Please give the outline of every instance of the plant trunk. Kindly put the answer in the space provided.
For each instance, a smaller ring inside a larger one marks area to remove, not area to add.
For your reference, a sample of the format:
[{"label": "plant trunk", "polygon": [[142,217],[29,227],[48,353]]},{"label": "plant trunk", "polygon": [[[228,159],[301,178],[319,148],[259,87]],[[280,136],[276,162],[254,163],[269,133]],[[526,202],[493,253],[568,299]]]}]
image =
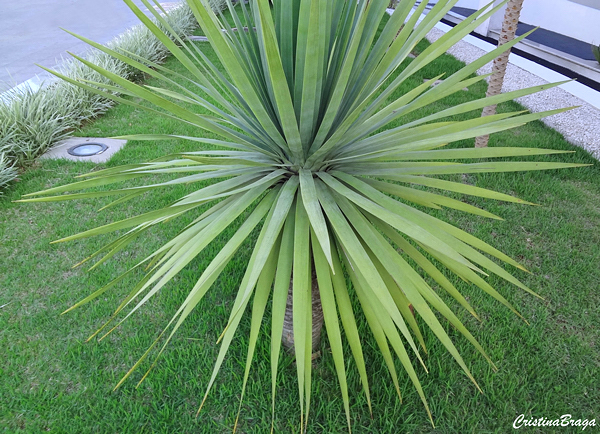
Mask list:
[{"label": "plant trunk", "polygon": [[[320,341],[321,331],[323,324],[323,315],[321,302],[319,292],[317,279],[313,272],[311,294],[312,292],[312,353],[314,355],[320,346]],[[288,352],[293,353],[294,349],[293,322],[293,285],[290,281],[283,327],[282,343]]]},{"label": "plant trunk", "polygon": [[[502,45],[513,40],[516,34],[517,27],[524,0],[510,0],[507,5],[504,17],[501,33],[499,37],[498,46]],[[501,93],[507,67],[510,51],[510,49],[494,60],[486,97],[494,96]],[[476,148],[488,147],[489,135],[477,137],[475,143]],[[484,107],[482,115],[484,117],[496,114],[496,105]]]}]

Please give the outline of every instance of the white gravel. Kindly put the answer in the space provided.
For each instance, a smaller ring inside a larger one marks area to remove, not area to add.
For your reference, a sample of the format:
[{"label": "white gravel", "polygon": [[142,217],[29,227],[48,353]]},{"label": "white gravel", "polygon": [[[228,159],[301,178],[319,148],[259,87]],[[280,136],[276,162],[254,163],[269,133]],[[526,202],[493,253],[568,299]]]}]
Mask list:
[{"label": "white gravel", "polygon": [[[542,120],[545,124],[561,133],[567,141],[590,152],[596,159],[600,160],[600,110],[559,87],[555,87],[535,94],[522,97],[515,100],[532,112],[537,112],[566,107],[579,106],[572,110],[548,117]],[[503,92],[511,91],[548,83],[544,79],[513,64],[509,63],[503,87]],[[461,40],[447,52],[449,54],[466,63],[470,63],[485,54],[485,50]],[[431,43],[445,34],[442,30],[435,28],[426,36]],[[477,71],[479,75],[491,73],[492,62]]]}]

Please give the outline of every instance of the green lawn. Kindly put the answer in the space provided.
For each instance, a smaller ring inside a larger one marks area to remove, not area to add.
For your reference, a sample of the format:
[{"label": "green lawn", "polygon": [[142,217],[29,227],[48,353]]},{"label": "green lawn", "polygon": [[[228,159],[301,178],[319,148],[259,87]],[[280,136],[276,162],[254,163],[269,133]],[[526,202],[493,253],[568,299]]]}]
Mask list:
[{"label": "green lawn", "polygon": [[[245,359],[249,318],[243,321],[212,392],[198,418],[194,417],[206,388],[218,350],[215,343],[226,321],[252,245],[249,241],[181,329],[151,375],[139,388],[135,388],[148,363],[115,393],[112,388],[144,352],[171,317],[203,269],[226,240],[225,235],[213,243],[162,292],[103,341],[84,342],[110,316],[135,280],[129,279],[94,302],[65,315],[60,313],[134,264],[170,238],[194,216],[187,216],[149,232],[133,246],[92,272],[72,266],[105,243],[110,237],[87,239],[71,243],[49,245],[52,240],[162,206],[199,186],[195,184],[146,194],[134,201],[98,212],[110,199],[44,204],[13,204],[25,193],[71,182],[74,176],[100,168],[149,160],[174,152],[198,150],[200,145],[173,140],[166,142],[130,142],[105,165],[59,161],[41,161],[25,172],[0,203],[0,427],[4,432],[115,433],[145,432],[230,433],[236,417]],[[516,416],[556,418],[567,413],[578,419],[600,418],[600,312],[600,164],[583,151],[573,148],[556,132],[537,122],[492,136],[490,144],[575,150],[573,154],[550,155],[543,160],[588,163],[592,166],[571,170],[463,176],[461,181],[515,195],[541,206],[524,206],[468,197],[460,198],[503,217],[505,221],[490,220],[447,210],[433,212],[521,261],[533,273],[515,272],[518,278],[545,298],[541,301],[495,277],[489,280],[524,316],[529,325],[474,287],[454,281],[483,319],[480,323],[441,293],[500,368],[495,373],[471,345],[447,326],[459,349],[485,393],[480,394],[432,333],[424,331],[430,353],[425,360],[431,373],[418,370],[439,433],[510,432]],[[370,416],[354,365],[348,361],[353,433],[433,432],[422,405],[407,376],[400,374],[404,402],[400,404],[383,362],[363,320],[361,327],[375,410]],[[313,377],[312,405],[308,433],[346,432],[345,418],[332,359],[325,338]],[[269,326],[265,323],[241,413],[239,433],[264,433],[270,430]],[[77,135],[103,137],[120,134],[153,133],[200,134],[192,128],[150,115],[122,104],[78,131]],[[293,360],[284,358],[279,379],[275,432],[299,432],[300,413]],[[444,56],[409,81],[407,88],[444,72],[448,73],[462,67],[453,57]],[[424,109],[419,115],[485,95],[484,82]],[[501,105],[501,112],[519,109],[517,103]],[[181,65],[171,58],[166,65],[183,73]],[[450,144],[454,147],[473,146],[473,140]],[[207,55],[216,61],[213,51],[204,43]]]}]

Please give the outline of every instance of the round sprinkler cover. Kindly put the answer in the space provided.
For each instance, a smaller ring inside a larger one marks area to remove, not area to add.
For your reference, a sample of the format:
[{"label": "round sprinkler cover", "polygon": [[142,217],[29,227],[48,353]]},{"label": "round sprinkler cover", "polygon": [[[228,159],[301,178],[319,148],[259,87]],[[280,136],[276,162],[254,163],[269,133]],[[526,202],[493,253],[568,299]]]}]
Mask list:
[{"label": "round sprinkler cover", "polygon": [[107,145],[100,143],[94,143],[88,142],[90,143],[84,143],[76,145],[68,149],[67,152],[71,155],[79,157],[85,157],[97,155],[103,153],[108,147]]}]

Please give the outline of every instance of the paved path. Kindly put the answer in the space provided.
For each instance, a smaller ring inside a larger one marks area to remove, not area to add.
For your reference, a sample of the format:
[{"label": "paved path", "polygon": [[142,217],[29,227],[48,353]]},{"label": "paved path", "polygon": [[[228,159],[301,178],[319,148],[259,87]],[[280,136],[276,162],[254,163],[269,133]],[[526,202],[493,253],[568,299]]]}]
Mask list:
[{"label": "paved path", "polygon": [[[43,72],[35,63],[50,67],[56,66],[62,56],[67,57],[66,51],[71,51],[79,54],[85,52],[88,46],[60,29],[62,27],[104,44],[125,30],[139,23],[137,18],[122,0],[0,0],[0,92],[23,82]],[[139,0],[133,0],[143,10],[147,10]]]}]

